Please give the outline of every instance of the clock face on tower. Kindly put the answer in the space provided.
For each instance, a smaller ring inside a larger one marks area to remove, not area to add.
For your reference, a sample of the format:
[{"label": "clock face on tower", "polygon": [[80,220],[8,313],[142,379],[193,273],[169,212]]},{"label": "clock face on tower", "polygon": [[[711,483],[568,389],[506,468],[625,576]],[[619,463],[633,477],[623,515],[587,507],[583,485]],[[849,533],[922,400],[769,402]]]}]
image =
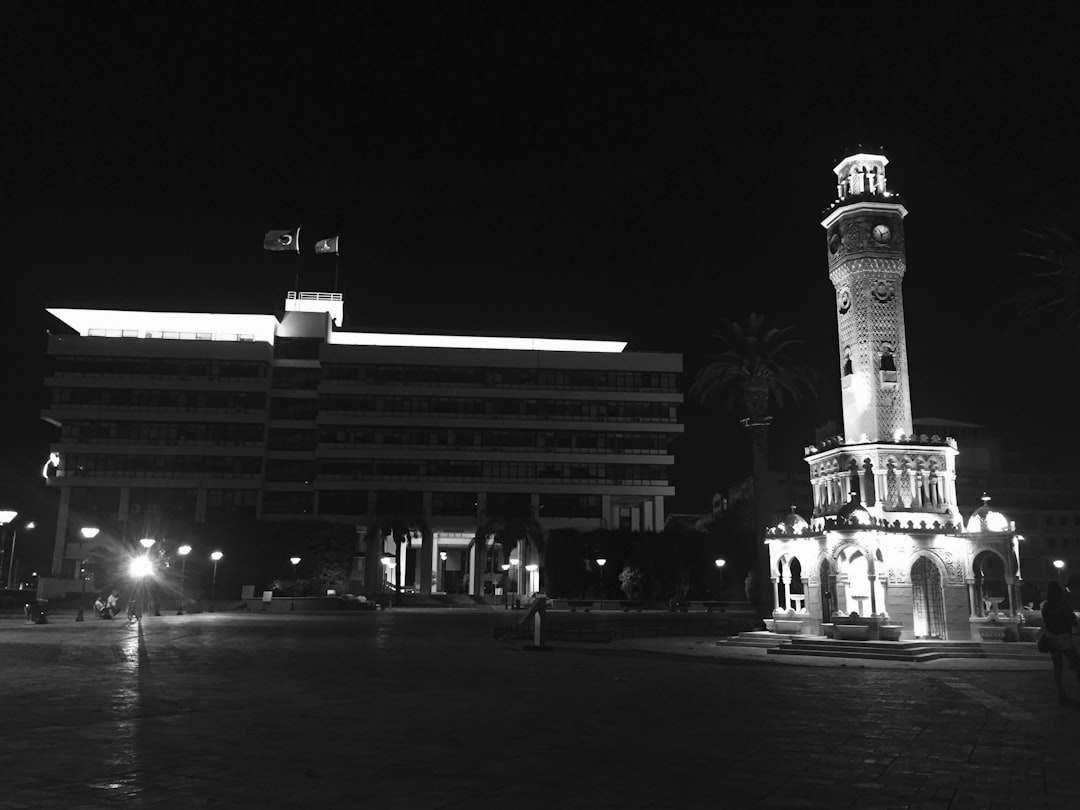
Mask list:
[{"label": "clock face on tower", "polygon": [[829,250],[831,254],[836,254],[840,247],[841,243],[841,237],[839,231],[837,230],[830,235],[828,241]]},{"label": "clock face on tower", "polygon": [[872,231],[872,235],[875,241],[880,244],[886,244],[891,240],[892,236],[890,228],[882,223],[874,227]]}]

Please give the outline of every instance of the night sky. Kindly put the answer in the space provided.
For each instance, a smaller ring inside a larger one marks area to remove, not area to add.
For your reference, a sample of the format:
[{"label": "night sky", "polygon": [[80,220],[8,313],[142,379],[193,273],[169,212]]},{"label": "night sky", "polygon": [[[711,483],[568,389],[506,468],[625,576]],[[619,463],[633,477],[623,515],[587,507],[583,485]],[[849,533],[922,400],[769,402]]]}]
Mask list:
[{"label": "night sky", "polygon": [[[39,419],[48,306],[273,312],[294,283],[295,256],[262,251],[263,231],[303,224],[302,288],[330,289],[334,260],[310,253],[314,240],[341,232],[341,284],[354,329],[624,337],[636,348],[683,352],[692,370],[720,321],[762,311],[775,325],[794,325],[822,379],[819,394],[800,412],[780,411],[773,441],[774,464],[796,468],[816,425],[840,414],[834,294],[827,277],[822,211],[835,197],[834,162],[860,144],[890,155],[889,182],[907,204],[908,275],[904,285],[914,413],[980,422],[1013,441],[1068,432],[1075,337],[1043,327],[1015,329],[1009,293],[1020,274],[1023,231],[1075,211],[1080,179],[1080,77],[1075,66],[1080,17],[1073,4],[358,2],[9,3],[0,40],[0,199],[4,204],[5,360],[3,490],[23,500],[41,496],[37,475],[53,433]],[[749,469],[736,415],[688,406],[676,477],[679,511],[703,511],[711,494]]]}]

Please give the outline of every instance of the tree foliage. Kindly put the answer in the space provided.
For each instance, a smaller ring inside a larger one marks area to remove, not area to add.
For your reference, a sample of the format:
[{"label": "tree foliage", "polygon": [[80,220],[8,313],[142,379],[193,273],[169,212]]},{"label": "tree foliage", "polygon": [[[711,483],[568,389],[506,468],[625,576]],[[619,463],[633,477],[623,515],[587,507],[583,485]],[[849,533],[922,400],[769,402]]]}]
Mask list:
[{"label": "tree foliage", "polygon": [[[680,529],[642,532],[611,530],[580,531],[571,529],[552,531],[549,536],[546,576],[547,595],[559,598],[591,598],[630,599],[623,587],[623,571],[633,571],[637,598],[652,601],[719,598],[743,599],[742,579],[754,564],[753,551],[745,541],[746,528],[736,523],[720,520],[707,531]],[[721,572],[714,563],[717,558],[724,558],[727,564]],[[605,559],[605,566],[598,566],[597,559]]]},{"label": "tree foliage", "polygon": [[1080,328],[1080,236],[1080,211],[1059,217],[1067,224],[1054,224],[1022,231],[1029,245],[1016,255],[1023,260],[1021,277],[1016,292],[1010,300],[1013,305],[1012,320],[1015,328],[1049,325],[1060,330],[1072,330]]},{"label": "tree foliage", "polygon": [[782,407],[787,400],[797,405],[816,393],[814,375],[798,356],[797,349],[802,343],[791,335],[795,327],[769,328],[763,316],[753,312],[744,323],[725,321],[715,338],[719,350],[698,370],[689,392],[704,403],[717,398],[723,398],[729,408],[736,409],[741,405],[748,419],[757,420],[767,416],[770,398]]}]

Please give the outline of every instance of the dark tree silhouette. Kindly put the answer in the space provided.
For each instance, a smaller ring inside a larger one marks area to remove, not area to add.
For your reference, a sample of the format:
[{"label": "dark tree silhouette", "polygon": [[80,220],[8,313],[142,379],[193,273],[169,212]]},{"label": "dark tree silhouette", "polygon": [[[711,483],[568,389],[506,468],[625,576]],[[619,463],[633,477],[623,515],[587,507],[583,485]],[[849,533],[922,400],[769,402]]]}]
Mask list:
[{"label": "dark tree silhouette", "polygon": [[812,372],[797,355],[797,347],[802,343],[792,336],[793,327],[768,328],[763,317],[753,312],[743,324],[725,320],[720,333],[716,335],[719,351],[700,368],[689,391],[703,403],[719,398],[723,399],[729,409],[743,411],[746,415],[741,422],[750,430],[754,492],[754,525],[758,559],[759,599],[763,600],[769,585],[768,559],[763,546],[770,502],[768,498],[768,431],[772,418],[769,412],[770,401],[781,407],[787,402],[797,405],[817,393]]},{"label": "dark tree silhouette", "polygon": [[1065,225],[1049,225],[1023,231],[1029,247],[1016,253],[1024,261],[1018,287],[1012,299],[1014,327],[1048,326],[1064,329],[1080,329],[1080,236],[1080,212],[1059,217]]}]

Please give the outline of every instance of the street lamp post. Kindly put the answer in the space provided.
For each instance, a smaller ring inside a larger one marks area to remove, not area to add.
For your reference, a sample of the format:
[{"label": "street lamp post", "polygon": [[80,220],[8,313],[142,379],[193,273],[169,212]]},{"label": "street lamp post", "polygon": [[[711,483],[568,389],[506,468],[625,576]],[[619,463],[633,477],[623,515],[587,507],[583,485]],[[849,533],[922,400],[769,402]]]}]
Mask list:
[{"label": "street lamp post", "polygon": [[508,600],[508,571],[510,567],[510,563],[504,563],[500,566],[503,572],[502,581],[503,600],[504,602],[504,609],[509,609]]},{"label": "street lamp post", "polygon": [[512,572],[510,578],[510,582],[513,586],[513,591],[514,596],[511,600],[511,607],[517,608],[517,594],[519,590],[519,570],[520,559],[512,556],[509,560]]},{"label": "street lamp post", "polygon": [[[10,554],[10,561],[8,567],[9,571],[7,579],[7,585],[8,589],[16,589],[18,573],[18,561],[15,555],[16,544],[18,535],[17,528],[13,530]],[[32,520],[23,525],[24,531],[31,531],[37,527]],[[2,579],[0,579],[0,588],[4,584]],[[2,558],[2,551],[0,551],[0,558]]]},{"label": "street lamp post", "polygon": [[718,558],[713,562],[719,573],[719,584],[717,598],[722,600],[723,596],[723,569],[726,564],[726,560],[722,558]]},{"label": "street lamp post", "polygon": [[597,558],[596,561],[600,571],[599,580],[600,578],[600,598],[603,599],[605,595],[604,584],[603,571],[607,561],[607,558]]},{"label": "street lamp post", "polygon": [[1060,586],[1062,578],[1062,572],[1066,564],[1064,560],[1058,559],[1053,560],[1053,565],[1056,570],[1058,583]]},{"label": "street lamp post", "polygon": [[[160,615],[155,602],[151,597],[149,585],[144,593],[144,611],[152,611],[154,615]],[[148,564],[148,570],[150,567],[150,559],[149,555],[151,547],[155,546],[156,540],[153,538],[145,537],[139,540],[144,549],[144,555]]]},{"label": "street lamp post", "polygon": [[295,592],[297,584],[296,570],[297,566],[301,560],[301,558],[297,556],[290,557],[293,571],[293,580],[291,592],[290,610],[295,612]]},{"label": "street lamp post", "polygon": [[145,554],[141,556],[137,555],[131,558],[129,565],[129,573],[135,582],[134,591],[129,601],[127,614],[129,622],[134,618],[141,621],[142,611],[139,607],[138,599],[143,580],[152,573],[152,564],[149,556]]},{"label": "street lamp post", "polygon": [[7,529],[9,524],[14,521],[18,514],[16,510],[2,509],[0,512],[0,527],[2,527],[2,537],[0,537],[0,583],[3,582],[2,576],[5,550],[7,543]]},{"label": "street lamp post", "polygon": [[445,592],[445,580],[447,552],[443,551],[439,551],[439,566],[437,574],[437,579],[436,588],[438,592]]},{"label": "street lamp post", "polygon": [[180,604],[176,615],[184,615],[183,609],[185,596],[186,560],[193,548],[189,545],[185,544],[178,547],[177,552],[181,558],[181,573],[180,596]]},{"label": "street lamp post", "polygon": [[[385,567],[383,580],[384,584],[384,591],[395,585],[390,580],[396,566],[396,557],[386,552],[381,558],[381,561]],[[390,606],[392,597],[387,597],[387,606]]]},{"label": "street lamp post", "polygon": [[[85,585],[86,581],[85,564],[86,550],[82,550],[82,559],[78,561],[77,569],[81,584],[81,591],[80,604],[75,621],[79,622],[84,620]],[[85,541],[92,541],[99,533],[99,529],[95,527],[82,527],[80,532]]]},{"label": "street lamp post", "polygon": [[210,608],[210,612],[214,612],[214,604],[216,597],[216,577],[218,562],[222,559],[223,555],[221,551],[216,550],[211,553],[210,557],[213,562],[212,589]]}]

